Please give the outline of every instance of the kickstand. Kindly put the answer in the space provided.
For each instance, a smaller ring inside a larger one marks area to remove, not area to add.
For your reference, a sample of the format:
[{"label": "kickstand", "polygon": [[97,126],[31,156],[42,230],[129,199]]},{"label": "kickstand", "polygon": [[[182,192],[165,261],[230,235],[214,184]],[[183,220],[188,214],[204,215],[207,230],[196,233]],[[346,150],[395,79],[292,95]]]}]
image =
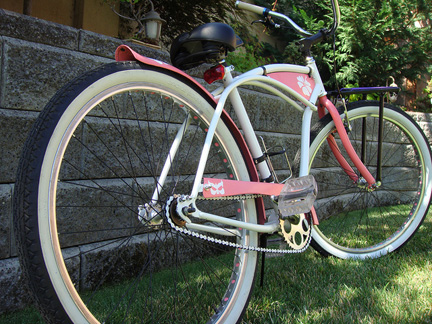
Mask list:
[{"label": "kickstand", "polygon": [[[261,270],[260,285],[261,289],[263,287],[264,279],[265,260],[265,252],[261,252]],[[261,235],[260,246],[263,248],[267,248],[267,239],[268,235],[267,234],[263,234]]]}]

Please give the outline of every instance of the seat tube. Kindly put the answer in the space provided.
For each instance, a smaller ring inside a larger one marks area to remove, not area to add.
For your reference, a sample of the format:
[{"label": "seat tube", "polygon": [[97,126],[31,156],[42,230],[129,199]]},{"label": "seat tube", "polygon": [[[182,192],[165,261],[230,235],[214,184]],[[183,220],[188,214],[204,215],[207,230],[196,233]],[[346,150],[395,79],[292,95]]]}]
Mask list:
[{"label": "seat tube", "polygon": [[306,107],[304,113],[303,112],[302,127],[301,147],[300,154],[301,157],[300,162],[300,169],[299,176],[305,176],[309,174],[309,158],[310,136],[310,130],[312,114],[312,110],[308,107]]},{"label": "seat tube", "polygon": [[[253,128],[246,110],[242,101],[239,93],[237,89],[233,89],[229,95],[229,99],[233,106],[240,125],[244,133],[244,136],[250,150],[253,158],[256,162],[256,166],[260,176],[260,179],[266,181],[273,180],[272,175],[265,159],[263,159],[263,153]],[[226,71],[224,81],[225,88],[231,83],[233,79],[231,73],[231,69],[228,67],[225,68]]]}]

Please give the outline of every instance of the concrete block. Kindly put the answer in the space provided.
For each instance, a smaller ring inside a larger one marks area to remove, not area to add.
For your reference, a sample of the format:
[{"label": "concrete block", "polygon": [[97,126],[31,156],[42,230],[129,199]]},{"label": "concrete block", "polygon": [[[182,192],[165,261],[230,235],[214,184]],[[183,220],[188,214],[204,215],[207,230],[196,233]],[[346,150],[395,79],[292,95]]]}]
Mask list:
[{"label": "concrete block", "polygon": [[4,109],[0,109],[0,148],[1,146],[0,163],[1,168],[0,177],[0,183],[11,183],[15,182],[17,167],[25,141],[32,126],[38,114],[34,112],[28,112]]},{"label": "concrete block", "polygon": [[408,113],[415,121],[419,123],[420,122],[427,122],[431,123],[432,121],[432,114],[428,113],[414,112],[408,112]]},{"label": "concrete block", "polygon": [[62,48],[76,50],[78,46],[78,30],[74,28],[40,19],[1,9],[0,10],[0,35],[29,41],[37,43],[51,45]]},{"label": "concrete block", "polygon": [[90,54],[109,58],[114,59],[114,54],[117,47],[123,43],[123,41],[117,38],[110,37],[99,34],[89,31],[83,30],[79,30],[79,51]]},{"label": "concrete block", "polygon": [[[2,108],[3,107],[2,102],[2,94],[3,86],[1,85],[5,84],[3,82],[3,64],[1,63],[0,68],[0,108]],[[1,33],[0,35],[0,62],[2,62],[3,62],[3,51],[4,37],[1,36]]]},{"label": "concrete block", "polygon": [[141,271],[142,266],[146,264],[146,260],[148,256],[147,246],[147,235],[140,239],[126,238],[120,242],[116,239],[110,244],[107,242],[91,244],[81,247],[81,262],[80,289],[94,289],[103,280],[106,282],[117,282],[125,279],[125,274],[132,277]]},{"label": "concrete block", "polygon": [[11,238],[12,226],[11,222],[12,218],[11,216],[12,212],[11,202],[12,194],[12,185],[6,185],[2,184],[4,185],[0,185],[0,259],[7,258],[11,256]]},{"label": "concrete block", "polygon": [[0,291],[2,292],[0,296],[0,314],[13,311],[22,308],[32,302],[21,274],[22,273],[18,259],[19,258],[8,258],[10,259],[0,260]]},{"label": "concrete block", "polygon": [[432,145],[432,114],[428,113],[410,112],[407,113],[419,124],[426,136],[428,140],[430,145]]},{"label": "concrete block", "polygon": [[20,40],[9,38],[5,38],[4,51],[4,63],[2,93],[2,104],[4,108],[31,110],[35,110],[40,111],[59,88],[74,78],[102,64],[113,61],[106,58],[98,57],[49,46],[45,46]]},{"label": "concrete block", "polygon": [[266,131],[290,134],[300,134],[301,128],[302,113],[290,106],[281,99],[276,96],[250,90],[246,89],[241,89],[241,95],[250,119],[255,130],[262,131]]},{"label": "concrete block", "polygon": [[[120,180],[98,180],[97,183],[90,181],[80,181],[81,186],[64,183],[59,184],[59,193],[57,196],[57,204],[62,207],[57,208],[57,219],[58,231],[60,235],[60,242],[63,247],[79,245],[112,239],[119,237],[130,235],[130,231],[135,227],[138,220],[137,214],[138,212],[137,205],[132,210],[132,194],[131,183],[126,183]],[[98,185],[107,190],[96,190]]]},{"label": "concrete block", "polygon": [[[150,272],[154,272],[167,267],[171,266],[176,262],[182,262],[186,260],[192,260],[206,255],[198,255],[188,247],[190,243],[175,239],[163,231],[159,232],[139,235],[109,242],[91,244],[81,247],[81,277],[80,289],[95,289],[101,282],[110,283],[120,282],[128,277],[133,278],[139,274],[145,276]],[[208,250],[207,253],[211,254],[217,252]],[[116,254],[111,252],[116,250]]]}]

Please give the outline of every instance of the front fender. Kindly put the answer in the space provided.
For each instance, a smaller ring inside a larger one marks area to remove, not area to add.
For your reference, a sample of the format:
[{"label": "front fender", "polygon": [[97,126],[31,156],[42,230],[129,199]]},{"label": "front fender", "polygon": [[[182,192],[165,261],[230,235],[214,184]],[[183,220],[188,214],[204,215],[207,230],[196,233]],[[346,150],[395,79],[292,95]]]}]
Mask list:
[{"label": "front fender", "polygon": [[[192,77],[181,70],[167,63],[146,57],[136,52],[126,45],[121,45],[116,49],[115,56],[116,61],[137,61],[144,64],[160,68],[169,71],[173,74],[182,79],[201,94],[214,107],[216,107],[217,102],[210,92]],[[260,181],[256,167],[252,157],[244,139],[238,128],[226,111],[223,110],[221,117],[232,133],[242,153],[248,169],[251,180],[256,182]],[[261,197],[256,200],[257,205],[258,219],[259,224],[264,224],[266,218],[263,200]]]}]

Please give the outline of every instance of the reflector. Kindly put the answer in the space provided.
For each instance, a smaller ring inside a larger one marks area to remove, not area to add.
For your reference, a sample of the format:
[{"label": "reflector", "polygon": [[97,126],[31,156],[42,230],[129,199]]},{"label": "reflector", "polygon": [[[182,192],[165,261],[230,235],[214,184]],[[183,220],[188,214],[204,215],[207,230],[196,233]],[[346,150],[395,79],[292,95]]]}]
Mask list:
[{"label": "reflector", "polygon": [[220,64],[216,66],[212,68],[211,68],[204,73],[204,80],[209,84],[213,83],[214,81],[221,80],[224,78],[225,70],[223,65],[221,64]]}]

